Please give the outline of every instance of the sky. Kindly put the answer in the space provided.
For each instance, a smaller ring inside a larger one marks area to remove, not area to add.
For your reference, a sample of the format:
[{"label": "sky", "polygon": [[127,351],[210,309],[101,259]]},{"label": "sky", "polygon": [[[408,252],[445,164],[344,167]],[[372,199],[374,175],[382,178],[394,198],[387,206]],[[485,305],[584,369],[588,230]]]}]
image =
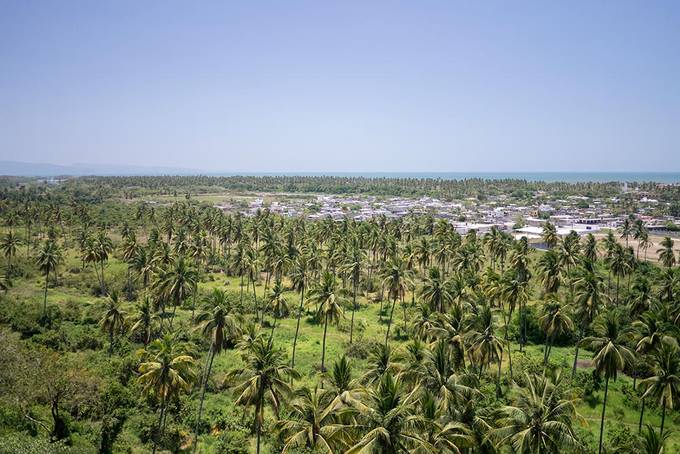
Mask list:
[{"label": "sky", "polygon": [[453,1],[152,1],[38,1],[0,0],[0,160],[69,164],[73,163],[167,166],[227,172],[474,171],[680,171],[680,1],[457,2]]}]

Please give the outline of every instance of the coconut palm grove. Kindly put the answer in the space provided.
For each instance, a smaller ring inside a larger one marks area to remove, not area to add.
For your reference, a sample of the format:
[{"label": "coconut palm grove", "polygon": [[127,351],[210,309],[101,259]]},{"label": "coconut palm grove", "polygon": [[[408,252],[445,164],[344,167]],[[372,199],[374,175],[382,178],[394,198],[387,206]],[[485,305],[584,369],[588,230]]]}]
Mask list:
[{"label": "coconut palm grove", "polygon": [[[504,193],[522,204],[536,195],[605,194],[618,190],[615,184],[530,183],[518,180],[452,181],[323,177],[87,177],[48,181],[29,178],[3,178],[0,194],[0,249],[2,253],[0,308],[0,453],[666,453],[680,452],[680,346],[680,271],[672,231],[658,243],[629,243],[649,235],[632,202],[622,199],[614,208],[627,221],[596,238],[593,234],[561,233],[546,219],[538,241],[494,227],[483,233],[472,228],[461,234],[450,220],[423,212],[394,218],[381,215],[362,220],[282,216],[264,206],[252,213],[219,208],[205,194],[219,190],[234,197],[258,190],[260,195],[339,193],[437,195],[444,200]],[[658,186],[658,197],[677,202],[675,188]]]}]

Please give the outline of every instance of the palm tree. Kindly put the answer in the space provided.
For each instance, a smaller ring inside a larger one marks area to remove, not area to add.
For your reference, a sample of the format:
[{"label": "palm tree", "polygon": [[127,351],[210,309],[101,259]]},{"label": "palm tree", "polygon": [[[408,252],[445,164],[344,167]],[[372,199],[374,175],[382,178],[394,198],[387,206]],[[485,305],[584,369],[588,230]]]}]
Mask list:
[{"label": "palm tree", "polygon": [[245,406],[253,406],[255,410],[255,417],[254,424],[257,438],[256,453],[260,453],[261,436],[265,407],[268,403],[278,416],[282,398],[292,395],[292,391],[288,383],[288,378],[297,378],[298,374],[287,363],[281,350],[274,348],[273,344],[259,339],[253,343],[250,349],[241,353],[246,366],[230,371],[227,375],[227,380],[237,380],[241,382],[235,386],[234,390],[238,397],[235,404]]},{"label": "palm tree", "polygon": [[670,436],[672,432],[667,432],[663,434],[658,434],[655,430],[651,425],[647,425],[644,433],[642,439],[642,445],[644,449],[643,454],[662,454],[664,451],[664,447],[665,443]]},{"label": "palm tree", "polygon": [[102,331],[108,334],[109,340],[109,346],[108,353],[109,357],[112,355],[115,332],[123,333],[126,323],[126,312],[121,307],[117,292],[112,292],[107,299],[105,303],[105,310],[99,322]]},{"label": "palm tree", "polygon": [[295,363],[295,358],[297,342],[300,328],[300,322],[304,306],[304,297],[308,282],[308,259],[305,254],[300,254],[295,260],[291,276],[294,290],[300,293],[300,301],[296,316],[297,319],[292,352],[291,365],[294,369]]},{"label": "palm tree", "polygon": [[352,295],[352,312],[350,326],[350,336],[349,343],[352,344],[353,338],[354,319],[356,308],[356,302],[358,290],[360,284],[363,265],[365,261],[365,254],[359,246],[357,239],[355,238],[352,243],[351,251],[347,261],[344,265],[343,270],[349,275],[353,290]]},{"label": "palm tree", "polygon": [[312,290],[310,297],[312,301],[317,305],[317,309],[316,316],[318,321],[323,322],[324,326],[322,345],[321,367],[321,371],[325,373],[325,361],[327,328],[329,323],[337,323],[342,315],[343,317],[343,311],[339,303],[339,299],[336,295],[336,281],[334,276],[329,271],[325,271],[322,277],[321,283],[317,287]]},{"label": "palm tree", "polygon": [[107,235],[105,230],[102,229],[99,233],[93,240],[92,246],[94,249],[94,254],[96,258],[96,261],[100,263],[101,273],[101,293],[106,295],[106,283],[104,275],[104,268],[105,264],[108,260],[109,256],[113,250],[113,244],[111,240]]},{"label": "palm tree", "polygon": [[330,392],[315,388],[314,390],[304,387],[296,392],[296,397],[291,404],[290,414],[284,419],[278,420],[276,427],[284,436],[283,454],[296,447],[307,448],[316,452],[323,452],[330,454],[337,452],[339,447],[343,445],[342,441],[346,426],[337,423],[338,408],[334,401]]},{"label": "palm tree", "polygon": [[520,388],[520,392],[515,405],[502,407],[499,412],[498,427],[490,432],[490,438],[496,440],[499,447],[505,444],[510,444],[514,453],[521,454],[529,454],[558,453],[564,450],[577,449],[581,446],[572,427],[572,423],[575,419],[580,417],[576,411],[574,402],[563,398],[560,386],[550,381],[547,377],[526,374],[526,387]]},{"label": "palm tree", "polygon": [[239,322],[237,318],[231,311],[226,294],[223,290],[218,289],[214,289],[210,299],[212,308],[202,312],[197,316],[196,321],[201,332],[205,336],[211,338],[210,349],[206,366],[201,382],[201,394],[195,432],[195,440],[194,451],[198,444],[198,432],[200,424],[205,394],[215,356],[220,354],[227,345],[228,341],[237,337],[239,332]]},{"label": "palm tree", "polygon": [[575,303],[575,316],[578,326],[578,338],[575,347],[575,352],[574,361],[572,369],[572,378],[575,377],[577,367],[580,342],[599,312],[603,304],[604,296],[604,283],[601,277],[593,271],[588,269],[584,269],[579,277],[575,282],[575,292],[576,296]]},{"label": "palm tree", "polygon": [[157,279],[153,286],[163,301],[170,301],[173,305],[173,311],[170,323],[171,326],[177,308],[196,290],[198,282],[198,273],[196,269],[188,263],[183,256],[179,256],[173,263],[161,270]]},{"label": "palm tree", "polygon": [[537,269],[545,293],[556,293],[561,285],[562,275],[562,267],[559,254],[555,249],[551,249],[542,255],[537,264]]},{"label": "palm tree", "polygon": [[660,244],[661,248],[657,250],[660,262],[666,267],[670,268],[675,265],[676,261],[675,255],[673,247],[675,242],[669,237],[664,237]]},{"label": "palm tree", "polygon": [[153,306],[148,296],[146,296],[141,303],[137,304],[136,313],[132,315],[130,332],[133,333],[141,332],[144,346],[146,348],[151,341],[151,340],[155,326],[160,322],[160,316],[153,310]]},{"label": "palm tree", "polygon": [[388,372],[397,375],[401,370],[401,365],[397,362],[395,353],[389,345],[381,344],[375,344],[374,348],[369,355],[368,368],[361,377],[360,380],[363,383],[370,384],[377,381]]},{"label": "palm tree", "polygon": [[472,357],[478,362],[480,379],[485,366],[488,368],[492,362],[498,362],[498,368],[496,386],[496,391],[497,397],[500,397],[501,391],[500,383],[503,348],[504,341],[495,335],[495,331],[492,310],[488,305],[483,305],[474,321],[474,329],[468,333],[470,346],[472,351]]},{"label": "palm tree", "polygon": [[270,340],[272,343],[277,319],[287,316],[289,312],[289,307],[285,297],[283,294],[284,290],[281,280],[277,278],[268,299],[269,308],[272,313],[273,319]]},{"label": "palm tree", "polygon": [[630,271],[630,265],[627,256],[626,250],[621,245],[617,243],[613,251],[613,255],[610,257],[609,264],[610,269],[616,277],[616,292],[615,301],[618,306],[619,303],[619,294],[620,278]]},{"label": "palm tree", "polygon": [[62,250],[56,242],[52,240],[46,240],[43,244],[36,259],[36,262],[40,270],[45,276],[44,298],[43,305],[43,316],[46,316],[46,305],[48,288],[49,276],[51,272],[56,272],[57,267],[63,260]]},{"label": "palm tree", "polygon": [[619,229],[621,234],[620,238],[625,239],[626,248],[628,246],[629,239],[633,232],[634,226],[631,221],[630,217],[626,217],[623,222]]},{"label": "palm tree", "polygon": [[10,278],[12,270],[12,260],[16,255],[18,247],[21,245],[21,240],[11,229],[2,239],[0,243],[0,249],[2,249],[4,255],[7,259],[6,280]]},{"label": "palm tree", "polygon": [[388,293],[392,300],[393,301],[388,322],[385,340],[386,345],[389,341],[389,335],[397,299],[401,300],[402,305],[406,289],[409,282],[408,273],[404,262],[402,258],[395,254],[388,262],[384,272],[383,283],[388,288]]},{"label": "palm tree", "polygon": [[593,264],[597,262],[597,241],[592,233],[586,234],[585,240],[582,251],[583,257],[586,261]]},{"label": "palm tree", "polygon": [[449,304],[453,301],[453,297],[450,291],[450,287],[445,284],[438,267],[434,267],[429,269],[429,274],[423,285],[421,292],[421,296],[426,304],[427,303],[432,311],[436,311],[440,313],[444,313]]},{"label": "palm tree", "polygon": [[662,408],[662,416],[660,430],[660,435],[663,436],[665,419],[667,409],[673,410],[675,401],[680,397],[680,350],[674,342],[662,342],[660,346],[656,351],[653,357],[654,365],[654,371],[652,376],[641,381],[639,386],[646,390],[641,398],[652,397],[658,399],[659,404]]},{"label": "palm tree", "polygon": [[366,392],[365,403],[357,402],[352,406],[358,413],[355,428],[365,435],[344,454],[352,454],[376,452],[387,454],[394,454],[411,451],[413,449],[422,448],[429,452],[436,452],[433,446],[419,436],[410,421],[418,399],[419,391],[418,386],[407,393],[400,381],[394,378],[392,374],[385,373],[376,387],[369,388]]},{"label": "palm tree", "polygon": [[543,307],[543,313],[539,319],[539,325],[546,335],[546,344],[544,358],[544,365],[547,366],[554,341],[556,336],[564,334],[573,330],[573,322],[565,309],[555,295],[552,295],[547,298]]},{"label": "palm tree", "polygon": [[622,328],[620,316],[614,311],[608,311],[594,325],[596,336],[588,337],[582,340],[582,344],[594,350],[593,365],[597,374],[605,376],[605,387],[599,441],[599,454],[602,454],[602,445],[608,389],[610,378],[616,379],[618,372],[623,370],[634,358],[633,354],[624,344],[630,336],[630,330]]},{"label": "palm tree", "polygon": [[143,387],[144,392],[153,395],[160,403],[160,413],[158,423],[157,433],[154,438],[153,453],[156,452],[158,438],[162,435],[163,420],[169,403],[182,392],[188,392],[195,377],[194,369],[195,361],[191,356],[184,353],[183,346],[179,344],[171,337],[167,335],[151,343],[148,350],[147,358],[139,367],[140,376],[138,380]]},{"label": "palm tree", "polygon": [[558,238],[556,226],[547,220],[543,225],[542,230],[542,239],[549,249],[553,248],[557,245],[559,237]]}]

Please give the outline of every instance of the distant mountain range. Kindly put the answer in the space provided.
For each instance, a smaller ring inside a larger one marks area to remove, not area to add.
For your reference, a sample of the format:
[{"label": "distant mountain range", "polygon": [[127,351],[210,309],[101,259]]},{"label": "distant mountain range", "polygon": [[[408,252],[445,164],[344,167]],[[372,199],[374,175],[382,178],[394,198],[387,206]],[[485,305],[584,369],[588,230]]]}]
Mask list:
[{"label": "distant mountain range", "polygon": [[193,169],[170,167],[142,166],[113,165],[99,164],[86,164],[60,165],[44,163],[31,163],[15,161],[0,161],[0,175],[53,177],[56,176],[73,176],[96,175],[102,176],[119,175],[123,176],[138,175],[193,175],[206,173],[200,170]]}]

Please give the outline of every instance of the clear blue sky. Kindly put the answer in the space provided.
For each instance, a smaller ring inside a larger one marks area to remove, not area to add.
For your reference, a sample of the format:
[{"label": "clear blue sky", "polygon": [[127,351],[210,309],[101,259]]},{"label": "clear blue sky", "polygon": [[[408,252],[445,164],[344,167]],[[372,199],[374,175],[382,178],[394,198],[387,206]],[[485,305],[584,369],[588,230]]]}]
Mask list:
[{"label": "clear blue sky", "polygon": [[345,1],[198,2],[152,1],[54,1],[0,0],[0,159],[68,164],[76,162],[178,166],[220,171],[495,171],[680,170],[680,2],[574,1],[561,2]]}]

